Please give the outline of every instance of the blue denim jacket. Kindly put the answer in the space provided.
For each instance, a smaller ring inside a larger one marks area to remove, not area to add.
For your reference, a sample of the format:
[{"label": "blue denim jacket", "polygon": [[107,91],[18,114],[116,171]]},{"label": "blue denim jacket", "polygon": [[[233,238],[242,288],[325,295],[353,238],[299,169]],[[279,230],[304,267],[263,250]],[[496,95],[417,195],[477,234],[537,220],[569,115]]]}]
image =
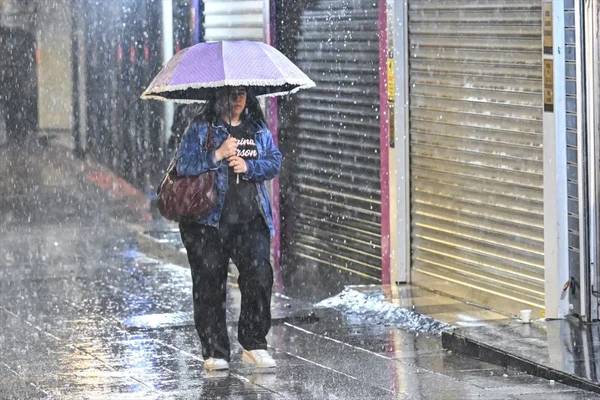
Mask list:
[{"label": "blue denim jacket", "polygon": [[[195,120],[189,126],[183,136],[178,149],[176,166],[178,175],[185,176],[193,176],[212,170],[216,170],[216,184],[218,196],[217,206],[208,216],[198,219],[197,223],[218,227],[224,203],[226,193],[229,187],[228,178],[228,165],[226,160],[215,162],[215,150],[221,146],[228,136],[227,128],[223,124],[212,125],[212,143],[209,149],[205,150],[205,143],[207,139],[208,122]],[[271,206],[265,182],[277,176],[281,168],[282,156],[274,141],[271,133],[264,124],[253,123],[252,128],[255,132],[255,138],[258,154],[258,160],[246,160],[248,171],[240,177],[244,179],[256,184],[258,196],[256,200],[262,215],[269,229],[272,238],[274,234],[274,227]]]}]

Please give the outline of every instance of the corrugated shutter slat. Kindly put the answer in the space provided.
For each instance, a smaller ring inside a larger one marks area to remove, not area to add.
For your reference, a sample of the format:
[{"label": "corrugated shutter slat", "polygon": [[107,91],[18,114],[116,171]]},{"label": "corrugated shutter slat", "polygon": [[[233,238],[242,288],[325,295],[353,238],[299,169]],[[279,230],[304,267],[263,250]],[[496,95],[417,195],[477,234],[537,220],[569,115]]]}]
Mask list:
[{"label": "corrugated shutter slat", "polygon": [[413,268],[420,273],[459,285],[470,291],[476,290],[539,308],[544,308],[543,186],[541,2],[518,0],[448,0],[443,2],[419,0],[410,0],[409,4],[411,181],[411,244]]},{"label": "corrugated shutter slat", "polygon": [[296,51],[294,60],[318,85],[314,88],[294,95],[294,117],[282,131],[282,143],[286,150],[282,185],[283,201],[282,210],[287,218],[283,221],[285,262],[306,264],[349,271],[372,280],[379,280],[381,275],[381,217],[379,163],[379,127],[378,114],[379,94],[378,63],[377,4],[371,1],[319,1],[310,2],[299,17],[299,36],[295,44]]},{"label": "corrugated shutter slat", "polygon": [[263,41],[265,36],[263,11],[264,7],[264,0],[250,1],[228,0],[204,0],[204,17],[205,41],[232,40],[250,40]]}]

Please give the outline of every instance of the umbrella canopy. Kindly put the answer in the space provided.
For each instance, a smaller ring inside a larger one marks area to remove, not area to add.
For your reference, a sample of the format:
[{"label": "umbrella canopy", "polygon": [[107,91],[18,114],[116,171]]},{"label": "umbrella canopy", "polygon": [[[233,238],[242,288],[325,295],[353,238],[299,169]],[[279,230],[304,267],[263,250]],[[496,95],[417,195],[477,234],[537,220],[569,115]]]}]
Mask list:
[{"label": "umbrella canopy", "polygon": [[202,43],[183,49],[172,57],[142,94],[141,99],[173,100],[183,102],[206,101],[213,95],[215,88],[229,86],[249,86],[256,96],[273,96],[289,94],[301,89],[314,87],[315,83],[285,56],[275,48],[264,43],[251,41],[223,41]]}]

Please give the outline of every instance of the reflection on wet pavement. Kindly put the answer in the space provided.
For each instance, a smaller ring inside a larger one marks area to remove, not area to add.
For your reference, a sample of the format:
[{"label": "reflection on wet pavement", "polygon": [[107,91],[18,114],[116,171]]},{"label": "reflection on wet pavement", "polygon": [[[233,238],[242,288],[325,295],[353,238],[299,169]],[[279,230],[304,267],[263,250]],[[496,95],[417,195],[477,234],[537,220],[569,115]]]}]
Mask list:
[{"label": "reflection on wet pavement", "polygon": [[[43,398],[47,396],[59,398],[170,398],[272,399],[285,398],[312,399],[427,399],[507,398],[517,395],[562,391],[566,395],[573,390],[561,385],[552,386],[546,381],[511,373],[490,365],[447,353],[441,348],[438,337],[417,335],[383,324],[348,319],[334,310],[318,310],[319,320],[275,324],[268,338],[279,366],[274,373],[260,374],[239,362],[240,346],[235,345],[231,373],[217,376],[203,373],[199,342],[192,324],[157,323],[142,330],[130,330],[124,320],[169,315],[183,319],[191,312],[189,271],[178,266],[162,263],[137,252],[131,240],[110,241],[114,231],[81,231],[85,240],[100,244],[98,248],[89,248],[88,254],[79,254],[75,245],[72,261],[64,260],[57,269],[54,256],[48,252],[29,260],[29,268],[23,269],[5,264],[1,270],[0,289],[0,320],[3,330],[0,340],[2,351],[2,391],[18,398]],[[233,339],[236,335],[235,318],[231,318],[230,334]],[[11,253],[27,251],[12,248]],[[231,298],[230,309],[236,309]]]},{"label": "reflection on wet pavement", "polygon": [[[186,313],[191,315],[189,270],[163,263],[138,253],[132,240],[115,240],[115,234],[127,237],[126,232],[91,228],[71,237],[89,244],[75,243],[69,249],[73,251],[69,257],[42,250],[31,258],[24,257],[26,247],[3,249],[2,255],[12,254],[13,259],[28,260],[28,268],[5,262],[0,271],[0,311],[2,360],[0,364],[2,394],[15,398],[132,398],[309,399],[422,399],[517,398],[521,395],[537,396],[559,391],[566,396],[573,394],[573,389],[444,352],[436,336],[415,335],[395,327],[371,321],[349,320],[335,310],[318,310],[318,320],[284,322],[274,325],[269,336],[269,343],[279,366],[274,373],[261,374],[241,364],[238,345],[234,344],[232,368],[229,374],[213,375],[203,372],[199,341],[191,324],[157,323],[140,330],[128,329],[126,321],[137,318],[155,319],[167,315],[185,319]],[[230,318],[230,337],[236,336],[235,318]],[[43,242],[47,239],[30,237],[31,244]],[[230,310],[235,310],[235,297],[229,303]]]},{"label": "reflection on wet pavement", "polygon": [[600,325],[596,323],[586,324],[574,318],[569,318],[562,320],[536,320],[529,324],[523,324],[516,320],[499,322],[468,329],[458,329],[444,337],[444,344],[456,351],[478,354],[482,357],[503,364],[510,364],[515,367],[530,371],[539,376],[568,382],[572,385],[600,392],[600,376],[599,372],[600,360],[599,352],[600,344]]},{"label": "reflection on wet pavement", "polygon": [[[349,318],[334,309],[315,309],[316,318],[296,318],[292,311],[306,312],[306,304],[283,297],[276,297],[274,313],[282,316],[273,325],[268,341],[279,368],[269,374],[261,373],[241,363],[239,346],[235,340],[239,297],[233,287],[228,298],[229,332],[233,344],[231,370],[228,374],[208,374],[203,371],[200,344],[191,321],[191,284],[189,270],[142,254],[131,231],[122,224],[114,222],[99,193],[83,191],[79,196],[89,196],[77,215],[64,219],[28,204],[0,223],[0,399],[28,399],[45,398],[68,399],[319,399],[553,399],[574,399],[595,398],[591,394],[444,351],[437,336],[414,334],[380,319]],[[415,307],[417,312],[434,311],[440,315],[448,311],[447,300],[420,289],[402,289],[390,300],[399,307]]]}]

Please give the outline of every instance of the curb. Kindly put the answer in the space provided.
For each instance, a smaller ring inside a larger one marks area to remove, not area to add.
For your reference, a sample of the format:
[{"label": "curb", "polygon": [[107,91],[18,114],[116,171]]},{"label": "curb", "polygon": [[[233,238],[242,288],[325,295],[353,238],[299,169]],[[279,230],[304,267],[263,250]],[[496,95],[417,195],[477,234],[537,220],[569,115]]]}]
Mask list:
[{"label": "curb", "polygon": [[138,243],[139,251],[149,256],[170,262],[171,263],[186,268],[188,267],[188,263],[187,254],[180,251],[168,243],[164,243],[153,237],[145,233],[145,229],[137,225],[125,223],[126,227],[135,233],[135,237]]},{"label": "curb", "polygon": [[595,383],[553,368],[548,367],[535,362],[501,350],[475,340],[469,338],[454,331],[454,332],[442,332],[442,344],[443,348],[457,353],[506,368],[512,368],[526,373],[535,376],[554,381],[577,388],[597,393],[600,393],[600,385]]}]

